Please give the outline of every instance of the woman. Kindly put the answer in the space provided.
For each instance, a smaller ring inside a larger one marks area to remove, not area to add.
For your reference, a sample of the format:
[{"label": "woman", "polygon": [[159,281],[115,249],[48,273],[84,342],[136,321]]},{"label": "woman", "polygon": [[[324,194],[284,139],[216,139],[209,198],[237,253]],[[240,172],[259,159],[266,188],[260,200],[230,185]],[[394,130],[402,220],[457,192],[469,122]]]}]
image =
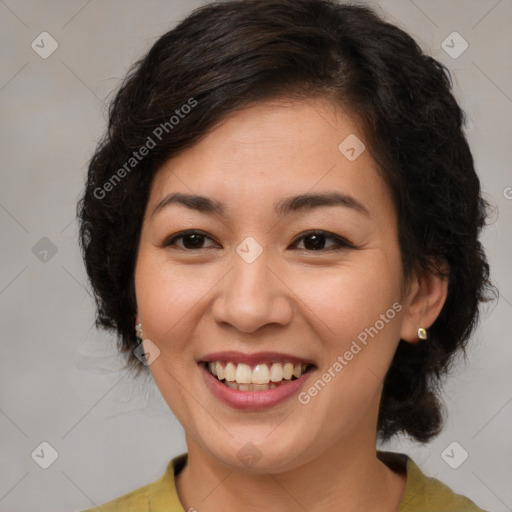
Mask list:
[{"label": "woman", "polygon": [[482,509],[436,480],[427,478],[407,455],[376,451],[376,442],[402,432],[423,443],[437,435],[443,426],[437,383],[476,326],[479,304],[489,298],[489,268],[478,236],[485,222],[486,206],[463,130],[463,114],[451,92],[447,69],[421,51],[411,37],[365,8],[323,0],[226,1],[200,8],[156,42],[144,59],[135,65],[112,102],[108,130],[90,164],[86,189],[79,206],[83,254],[98,306],[98,325],[115,330],[130,367],[150,372],[164,398],[186,431],[187,453],[171,460],[163,478],[100,507],[104,511],[262,511],[453,511]]}]

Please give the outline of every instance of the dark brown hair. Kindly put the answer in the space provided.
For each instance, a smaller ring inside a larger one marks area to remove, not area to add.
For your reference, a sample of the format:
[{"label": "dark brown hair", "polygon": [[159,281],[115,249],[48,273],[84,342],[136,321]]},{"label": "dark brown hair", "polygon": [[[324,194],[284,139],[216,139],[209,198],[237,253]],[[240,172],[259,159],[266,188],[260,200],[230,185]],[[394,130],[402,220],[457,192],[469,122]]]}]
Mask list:
[{"label": "dark brown hair", "polygon": [[157,40],[146,56],[133,66],[110,105],[108,128],[89,165],[86,188],[78,207],[81,247],[97,305],[97,325],[117,332],[120,350],[126,354],[129,368],[141,365],[132,352],[137,346],[134,329],[136,310],[134,271],[140,232],[152,177],[162,164],[182,150],[193,145],[227,115],[256,101],[278,98],[303,99],[323,96],[354,114],[364,126],[365,141],[393,195],[399,221],[399,239],[405,277],[419,269],[442,273],[440,262],[448,263],[449,289],[445,305],[429,332],[429,341],[414,345],[401,341],[385,380],[378,422],[379,434],[383,440],[401,431],[420,441],[427,441],[441,430],[442,418],[438,384],[459,349],[463,349],[477,322],[480,302],[488,299],[487,292],[492,290],[486,258],[478,238],[485,221],[487,205],[480,193],[480,185],[463,129],[464,115],[451,92],[450,74],[444,66],[426,54],[408,34],[384,20],[367,7],[342,4],[328,0],[245,0],[211,3],[199,9]]}]

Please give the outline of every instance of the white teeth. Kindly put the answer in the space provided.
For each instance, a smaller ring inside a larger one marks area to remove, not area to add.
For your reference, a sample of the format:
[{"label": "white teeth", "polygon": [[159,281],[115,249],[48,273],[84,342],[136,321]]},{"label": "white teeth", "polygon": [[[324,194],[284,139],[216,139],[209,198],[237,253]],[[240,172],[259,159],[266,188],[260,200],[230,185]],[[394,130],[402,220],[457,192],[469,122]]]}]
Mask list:
[{"label": "white teeth", "polygon": [[216,371],[216,375],[219,380],[223,380],[225,377],[223,368],[221,363],[217,361],[215,364]]},{"label": "white teeth", "polygon": [[224,368],[224,377],[227,381],[231,382],[235,381],[236,375],[236,367],[234,363],[228,362]]},{"label": "white teeth", "polygon": [[264,391],[276,388],[276,385],[271,383],[272,384],[239,384],[235,382],[224,382],[229,388],[242,391]]},{"label": "white teeth", "polygon": [[284,379],[283,378],[283,367],[281,363],[273,363],[270,369],[270,381],[275,382],[279,382]]},{"label": "white teeth", "polygon": [[252,384],[268,384],[269,380],[270,372],[266,364],[259,364],[255,366],[252,372]]},{"label": "white teeth", "polygon": [[283,368],[283,378],[287,380],[290,380],[293,374],[293,371],[294,367],[292,363],[285,363],[284,367]]},{"label": "white teeth", "polygon": [[252,376],[251,367],[248,365],[243,363],[239,363],[237,366],[236,373],[236,382],[240,384],[250,384],[252,381]]},{"label": "white teeth", "polygon": [[293,376],[299,378],[304,372],[307,367],[307,364],[296,363],[298,364],[277,362],[271,363],[262,363],[258,364],[253,367],[244,363],[222,362],[217,361],[208,363],[208,367],[211,373],[221,381],[225,380],[225,383],[230,387],[237,386],[233,388],[247,391],[271,389],[276,386],[271,383],[278,383],[284,380],[291,380]]}]

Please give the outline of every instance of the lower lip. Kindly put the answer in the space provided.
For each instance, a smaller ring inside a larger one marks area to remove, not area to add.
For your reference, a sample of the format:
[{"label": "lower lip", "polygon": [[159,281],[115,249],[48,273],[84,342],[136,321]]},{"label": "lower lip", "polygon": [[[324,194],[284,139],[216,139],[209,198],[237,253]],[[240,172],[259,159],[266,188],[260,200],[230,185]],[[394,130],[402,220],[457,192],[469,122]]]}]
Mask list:
[{"label": "lower lip", "polygon": [[312,372],[311,370],[302,375],[297,379],[265,391],[241,391],[232,389],[223,384],[208,371],[204,364],[200,364],[200,368],[204,376],[206,384],[214,396],[223,403],[237,409],[248,410],[259,410],[269,408],[275,406],[296,394],[309,377]]}]

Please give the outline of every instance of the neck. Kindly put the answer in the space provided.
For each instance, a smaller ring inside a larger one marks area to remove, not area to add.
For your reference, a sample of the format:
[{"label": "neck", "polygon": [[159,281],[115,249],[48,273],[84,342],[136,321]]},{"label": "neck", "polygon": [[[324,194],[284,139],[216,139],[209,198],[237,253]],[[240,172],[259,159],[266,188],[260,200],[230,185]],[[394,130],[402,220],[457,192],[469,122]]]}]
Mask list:
[{"label": "neck", "polygon": [[188,455],[187,465],[176,478],[176,488],[185,510],[196,509],[202,512],[224,511],[231,512],[242,510],[250,512],[279,512],[286,510],[316,512],[331,510],[359,511],[374,510],[393,512],[397,510],[405,490],[406,476],[394,472],[378,459],[374,443],[362,443],[358,440],[352,440],[348,443],[341,443],[289,470],[277,473],[259,472],[243,470],[227,466],[187,437]]}]

